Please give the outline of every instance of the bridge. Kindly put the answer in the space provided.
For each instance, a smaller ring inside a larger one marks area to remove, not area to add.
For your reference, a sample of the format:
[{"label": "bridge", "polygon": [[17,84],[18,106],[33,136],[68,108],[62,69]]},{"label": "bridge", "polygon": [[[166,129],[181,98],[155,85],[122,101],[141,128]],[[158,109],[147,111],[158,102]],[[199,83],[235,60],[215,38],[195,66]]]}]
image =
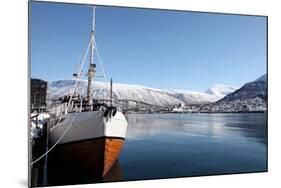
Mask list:
[{"label": "bridge", "polygon": [[[171,105],[171,107],[159,105],[152,104],[142,101],[131,99],[114,99],[113,101],[113,105],[119,107],[124,111],[148,111],[152,112],[163,111],[167,111],[173,107]],[[97,101],[106,102],[104,103],[109,103],[110,101],[110,99],[100,99]]]},{"label": "bridge", "polygon": [[[113,105],[122,109],[122,111],[127,112],[131,111],[132,112],[165,112],[169,111],[174,107],[172,106],[166,106],[151,104],[147,102],[137,100],[133,99],[113,99],[112,101]],[[62,102],[58,99],[51,99],[49,105],[51,109],[53,106],[57,106]],[[96,100],[101,103],[110,104],[110,99],[108,98],[104,98]]]}]

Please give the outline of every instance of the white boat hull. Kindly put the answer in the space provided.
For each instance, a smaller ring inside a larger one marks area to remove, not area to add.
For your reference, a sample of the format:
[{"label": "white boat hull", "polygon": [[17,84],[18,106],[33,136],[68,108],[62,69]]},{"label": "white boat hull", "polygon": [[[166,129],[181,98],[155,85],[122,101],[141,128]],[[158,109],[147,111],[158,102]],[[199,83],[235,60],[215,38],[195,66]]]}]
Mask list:
[{"label": "white boat hull", "polygon": [[127,122],[123,114],[117,111],[114,117],[104,117],[104,111],[94,111],[88,112],[70,113],[60,118],[60,122],[54,125],[50,130],[49,136],[51,145],[57,144],[51,152],[50,152],[48,160],[50,161],[48,168],[54,170],[55,172],[66,171],[74,173],[80,172],[84,174],[87,174],[99,179],[105,177],[117,159],[122,148],[126,134],[127,126]]},{"label": "white boat hull", "polygon": [[[55,144],[61,137],[61,139],[58,144],[63,144],[73,142],[103,137],[108,137],[125,138],[127,129],[127,121],[122,113],[117,111],[114,117],[104,117],[104,111],[92,111],[89,112],[70,113],[61,117],[61,121],[54,126],[50,128],[50,141],[51,145]],[[63,137],[62,136],[67,128],[68,129]]]}]

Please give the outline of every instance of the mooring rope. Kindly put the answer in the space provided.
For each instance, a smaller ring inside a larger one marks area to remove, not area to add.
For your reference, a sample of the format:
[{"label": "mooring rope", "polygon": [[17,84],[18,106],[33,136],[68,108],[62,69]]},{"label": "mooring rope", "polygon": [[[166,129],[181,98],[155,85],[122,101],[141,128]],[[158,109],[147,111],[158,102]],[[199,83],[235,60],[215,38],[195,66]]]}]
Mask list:
[{"label": "mooring rope", "polygon": [[76,117],[74,116],[71,121],[68,127],[67,127],[62,135],[53,146],[42,155],[38,158],[35,160],[30,164],[31,166],[40,160],[45,156],[51,151],[54,150],[52,149],[56,147],[54,146],[58,146],[57,145],[65,135],[68,131],[71,126],[72,126],[73,122],[74,121]]},{"label": "mooring rope", "polygon": [[[79,77],[79,74],[80,76],[84,65],[86,61],[87,56],[91,45],[93,42],[93,38],[91,38],[85,54],[79,71],[78,72],[78,79],[75,80],[75,82],[72,92],[70,96],[69,103],[68,101],[66,110],[68,111],[70,105],[74,94],[76,89]],[[77,117],[75,116],[74,116],[71,121],[68,127],[67,127],[62,135],[54,145],[42,155],[30,164],[31,165],[35,164],[37,162],[45,156],[57,145],[67,132],[72,125],[74,120]],[[59,118],[58,122],[61,120],[62,114],[61,114]]]}]

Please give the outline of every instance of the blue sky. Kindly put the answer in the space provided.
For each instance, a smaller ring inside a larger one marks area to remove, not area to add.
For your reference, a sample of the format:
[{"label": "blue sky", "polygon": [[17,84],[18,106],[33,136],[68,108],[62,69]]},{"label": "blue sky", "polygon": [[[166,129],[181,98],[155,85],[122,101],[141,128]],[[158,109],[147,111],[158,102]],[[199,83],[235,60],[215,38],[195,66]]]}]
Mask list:
[{"label": "blue sky", "polygon": [[[249,81],[253,80],[266,73],[266,17],[201,13],[143,9],[108,7],[99,7],[96,12],[96,39],[102,61],[108,78],[112,77],[114,82],[136,84],[165,89],[183,89],[199,91],[204,91],[215,84],[224,84],[240,86]],[[86,50],[89,40],[92,9],[84,5],[31,2],[30,30],[31,38],[31,77],[44,79],[49,81],[70,78],[76,69],[77,57],[81,60]],[[94,61],[99,65],[96,56]],[[83,67],[86,73],[87,66]]]}]

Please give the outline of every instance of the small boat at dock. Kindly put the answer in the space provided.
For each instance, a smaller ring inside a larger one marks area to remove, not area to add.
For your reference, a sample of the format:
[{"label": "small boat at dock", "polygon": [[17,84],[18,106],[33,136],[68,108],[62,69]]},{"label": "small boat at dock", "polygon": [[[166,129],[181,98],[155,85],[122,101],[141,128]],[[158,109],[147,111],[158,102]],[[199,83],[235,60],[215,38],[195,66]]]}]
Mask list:
[{"label": "small boat at dock", "polygon": [[[112,98],[112,80],[111,82],[109,103],[100,103],[93,99],[92,80],[96,73],[96,64],[93,63],[95,46],[95,7],[93,7],[93,19],[92,28],[89,45],[90,62],[87,74],[88,79],[87,96],[85,97],[75,96],[75,91],[77,84],[75,84],[72,95],[63,99],[60,108],[60,113],[50,122],[49,137],[49,147],[53,149],[49,153],[49,158],[62,168],[66,168],[74,171],[90,174],[97,178],[104,178],[108,173],[111,168],[116,161],[122,149],[126,135],[127,127],[127,121],[121,111],[113,105]],[[78,82],[83,65],[83,62],[80,71],[73,75],[77,78],[76,81]],[[88,50],[87,51],[85,57],[87,56]]]}]

